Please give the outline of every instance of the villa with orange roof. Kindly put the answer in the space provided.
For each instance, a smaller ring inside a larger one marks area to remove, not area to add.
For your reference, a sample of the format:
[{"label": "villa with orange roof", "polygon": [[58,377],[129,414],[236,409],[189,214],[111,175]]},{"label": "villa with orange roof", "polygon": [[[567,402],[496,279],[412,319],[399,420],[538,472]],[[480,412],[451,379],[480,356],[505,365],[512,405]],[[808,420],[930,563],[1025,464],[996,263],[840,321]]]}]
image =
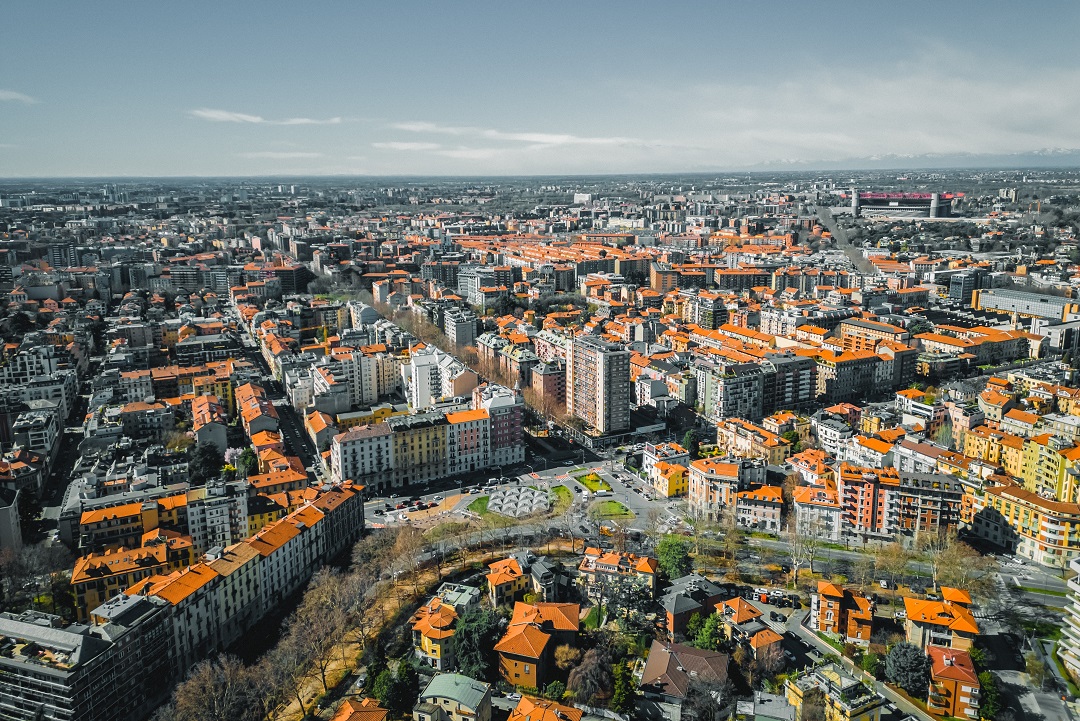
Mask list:
[{"label": "villa with orange roof", "polygon": [[522,687],[543,688],[550,679],[555,646],[574,642],[579,629],[580,606],[575,603],[544,603],[528,604],[519,602],[514,605],[513,614],[503,638],[493,647],[499,656],[500,676],[511,685]]},{"label": "villa with orange roof", "polygon": [[528,588],[529,578],[523,571],[520,564],[516,558],[512,557],[489,564],[489,571],[486,575],[490,601],[496,607],[521,600]]},{"label": "villa with orange roof", "polygon": [[511,711],[507,721],[580,721],[584,714],[582,710],[550,700],[526,695],[519,700],[517,706]]},{"label": "villa with orange roof", "polygon": [[932,645],[967,651],[972,647],[976,636],[980,633],[977,622],[970,609],[971,597],[967,592],[949,587],[941,587],[941,600],[925,600],[908,597],[904,598],[906,616],[905,629],[908,642],[924,649]]},{"label": "villa with orange roof", "polygon": [[580,579],[589,594],[595,593],[607,578],[631,577],[641,580],[651,597],[655,595],[657,584],[658,564],[656,559],[646,556],[640,556],[630,553],[621,553],[613,551],[605,551],[590,547],[585,550],[584,557],[579,565]]},{"label": "villa with orange roof", "polygon": [[454,629],[458,616],[453,606],[443,602],[441,598],[435,596],[417,610],[410,620],[413,634],[413,643],[417,656],[423,663],[441,671],[454,669],[456,662],[454,651]]},{"label": "villa with orange roof", "polygon": [[964,650],[931,645],[925,648],[931,662],[930,684],[928,689],[927,710],[934,716],[968,719],[979,718],[980,693],[981,685],[970,654]]},{"label": "villa with orange roof", "polygon": [[331,721],[386,721],[389,715],[389,710],[380,707],[378,701],[373,698],[364,698],[360,700],[353,698],[346,698],[344,702],[339,706]]},{"label": "villa with orange roof", "polygon": [[867,647],[873,634],[874,616],[874,602],[862,594],[826,581],[819,581],[816,593],[812,594],[809,624],[815,631],[828,635],[842,643],[852,643]]}]

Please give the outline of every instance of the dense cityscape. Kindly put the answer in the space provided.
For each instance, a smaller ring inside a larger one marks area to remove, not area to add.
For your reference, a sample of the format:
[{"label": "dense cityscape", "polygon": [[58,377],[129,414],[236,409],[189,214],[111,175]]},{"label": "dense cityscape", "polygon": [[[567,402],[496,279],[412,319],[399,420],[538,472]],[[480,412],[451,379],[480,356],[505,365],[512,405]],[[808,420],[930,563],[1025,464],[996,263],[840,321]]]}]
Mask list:
[{"label": "dense cityscape", "polygon": [[264,719],[545,721],[595,719],[1073,719],[1080,664],[1080,376],[1080,172],[1019,170],[392,179],[127,179],[0,182],[0,609],[0,719]]}]

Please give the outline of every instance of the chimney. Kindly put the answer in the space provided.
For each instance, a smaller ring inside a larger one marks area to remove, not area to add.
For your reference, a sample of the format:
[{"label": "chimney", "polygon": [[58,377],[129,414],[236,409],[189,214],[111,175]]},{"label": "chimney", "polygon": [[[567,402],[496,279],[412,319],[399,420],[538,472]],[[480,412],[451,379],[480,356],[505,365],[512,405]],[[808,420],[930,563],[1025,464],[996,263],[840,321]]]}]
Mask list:
[{"label": "chimney", "polygon": [[953,656],[947,654],[943,656],[944,664],[947,666],[952,666],[953,664]]}]

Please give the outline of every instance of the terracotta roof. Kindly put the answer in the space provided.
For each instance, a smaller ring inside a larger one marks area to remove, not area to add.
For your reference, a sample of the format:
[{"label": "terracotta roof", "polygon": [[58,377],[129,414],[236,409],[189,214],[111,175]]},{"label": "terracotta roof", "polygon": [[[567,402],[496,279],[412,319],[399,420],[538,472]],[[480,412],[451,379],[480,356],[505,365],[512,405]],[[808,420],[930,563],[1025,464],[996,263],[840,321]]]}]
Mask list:
[{"label": "terracotta roof", "polygon": [[946,627],[950,630],[973,634],[979,634],[978,625],[971,611],[965,606],[945,601],[938,601],[924,600],[905,597],[904,602],[908,620],[915,623],[923,623]]},{"label": "terracotta roof", "polygon": [[581,721],[584,711],[546,699],[523,696],[519,701],[515,709],[511,711],[507,721]]}]

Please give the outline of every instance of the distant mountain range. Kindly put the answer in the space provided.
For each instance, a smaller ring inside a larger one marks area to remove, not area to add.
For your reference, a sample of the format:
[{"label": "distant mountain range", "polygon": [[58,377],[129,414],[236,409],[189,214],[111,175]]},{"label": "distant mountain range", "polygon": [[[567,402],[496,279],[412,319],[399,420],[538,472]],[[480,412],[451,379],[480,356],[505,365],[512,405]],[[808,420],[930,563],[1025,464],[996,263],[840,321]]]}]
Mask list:
[{"label": "distant mountain range", "polygon": [[1013,168],[1020,169],[1080,167],[1080,149],[1051,148],[1017,153],[940,153],[918,154],[890,154],[834,160],[803,161],[795,160],[780,160],[764,162],[744,167],[748,171],[820,170],[950,169],[961,168]]}]

